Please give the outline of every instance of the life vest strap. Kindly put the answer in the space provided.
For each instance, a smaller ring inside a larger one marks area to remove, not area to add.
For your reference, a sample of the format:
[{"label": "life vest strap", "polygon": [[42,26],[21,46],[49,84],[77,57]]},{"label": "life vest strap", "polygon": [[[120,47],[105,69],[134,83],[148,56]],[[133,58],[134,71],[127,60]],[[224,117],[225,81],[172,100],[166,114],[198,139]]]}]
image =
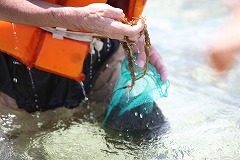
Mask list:
[{"label": "life vest strap", "polygon": [[98,38],[95,37],[100,37],[100,35],[95,33],[81,32],[67,31],[67,29],[65,28],[55,27],[57,28],[49,27],[39,27],[42,29],[53,34],[53,38],[58,39],[64,40],[63,39],[64,37],[70,39],[83,42],[90,42],[90,52],[91,54],[95,54],[95,50],[98,50],[96,51],[100,52],[103,46],[103,42]]},{"label": "life vest strap", "polygon": [[53,34],[59,35],[63,37],[69,38],[70,39],[79,41],[84,42],[91,42],[93,39],[93,37],[101,37],[101,35],[95,33],[81,32],[68,31],[67,29],[63,28],[55,27],[57,28],[49,27],[39,27],[42,29],[48,32],[51,32]]}]

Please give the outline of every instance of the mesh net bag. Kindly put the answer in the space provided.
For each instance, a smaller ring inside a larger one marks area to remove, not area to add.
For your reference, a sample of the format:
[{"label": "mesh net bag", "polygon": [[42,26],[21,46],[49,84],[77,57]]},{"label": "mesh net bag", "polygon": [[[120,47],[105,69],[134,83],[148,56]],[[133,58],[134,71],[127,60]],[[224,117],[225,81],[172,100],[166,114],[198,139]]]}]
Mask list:
[{"label": "mesh net bag", "polygon": [[[168,80],[165,82],[161,81],[160,74],[157,73],[155,68],[150,64],[148,64],[148,69],[146,75],[141,78],[135,82],[135,84],[132,88],[130,87],[132,79],[130,72],[128,68],[128,58],[126,57],[123,61],[121,70],[121,74],[115,86],[111,100],[106,114],[102,125],[109,127],[113,129],[122,131],[127,130],[129,131],[150,129],[159,128],[164,121],[164,117],[156,101],[163,97],[167,97],[167,91],[170,84]],[[136,64],[134,66],[135,76],[138,77],[142,75],[142,69],[138,68]]]}]

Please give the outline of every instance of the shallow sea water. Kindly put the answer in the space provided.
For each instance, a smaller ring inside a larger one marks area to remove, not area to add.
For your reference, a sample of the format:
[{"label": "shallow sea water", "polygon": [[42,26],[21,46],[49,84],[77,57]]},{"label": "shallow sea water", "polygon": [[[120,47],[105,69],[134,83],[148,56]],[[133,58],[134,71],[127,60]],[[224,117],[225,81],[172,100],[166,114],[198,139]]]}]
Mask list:
[{"label": "shallow sea water", "polygon": [[104,130],[100,127],[102,119],[102,111],[97,105],[93,107],[86,107],[70,110],[62,108],[52,111],[32,114],[2,110],[0,114],[1,119],[0,142],[0,159],[23,160],[28,159],[45,160],[59,160],[63,159],[74,160],[90,160],[95,159],[99,160],[114,159],[118,160],[126,159],[163,160],[167,159],[172,160],[192,160],[213,159],[236,160],[240,159],[240,102],[239,97],[240,93],[239,82],[239,66],[237,65],[226,75],[216,75],[207,64],[205,55],[207,51],[210,38],[214,33],[224,22],[230,14],[220,0],[181,0],[149,0],[143,15],[146,17],[152,43],[160,52],[165,62],[168,69],[168,78],[171,83],[169,90],[169,96],[159,100],[159,104],[164,115],[167,119],[168,123],[165,130],[160,131],[158,135],[153,138],[149,138],[118,132]]}]

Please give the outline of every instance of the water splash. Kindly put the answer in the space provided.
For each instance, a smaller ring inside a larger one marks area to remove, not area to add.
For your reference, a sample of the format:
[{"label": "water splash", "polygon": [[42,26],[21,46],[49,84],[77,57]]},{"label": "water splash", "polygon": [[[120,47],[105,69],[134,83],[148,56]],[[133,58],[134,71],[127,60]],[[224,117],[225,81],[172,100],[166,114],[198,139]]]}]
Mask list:
[{"label": "water splash", "polygon": [[139,113],[135,112],[135,116],[138,116],[138,114]]},{"label": "water splash", "polygon": [[127,104],[129,102],[130,98],[130,91],[128,91],[127,94]]},{"label": "water splash", "polygon": [[31,82],[32,88],[33,89],[35,89],[35,83],[34,83],[31,71],[31,68],[28,68],[28,70]]},{"label": "water splash", "polygon": [[82,90],[84,97],[84,101],[88,101],[88,96],[87,98],[86,93],[83,82],[80,82],[81,88],[82,86]]},{"label": "water splash", "polygon": [[[35,85],[32,74],[31,69],[32,68],[28,68],[28,70],[31,82],[32,88],[34,91],[35,89]],[[38,94],[36,93],[34,93],[34,97],[35,107],[38,108],[39,108],[38,101]]]},{"label": "water splash", "polygon": [[11,23],[12,25],[13,34],[15,41],[14,49],[16,50],[20,49],[18,47],[18,43],[19,43],[17,35],[16,28],[14,23]]},{"label": "water splash", "polygon": [[93,54],[91,54],[90,61],[90,67],[89,74],[89,78],[92,79],[92,78],[93,74],[92,76],[93,69],[92,65],[93,67]]},{"label": "water splash", "polygon": [[101,55],[99,51],[97,51],[98,56],[98,60],[100,63],[101,59]]}]

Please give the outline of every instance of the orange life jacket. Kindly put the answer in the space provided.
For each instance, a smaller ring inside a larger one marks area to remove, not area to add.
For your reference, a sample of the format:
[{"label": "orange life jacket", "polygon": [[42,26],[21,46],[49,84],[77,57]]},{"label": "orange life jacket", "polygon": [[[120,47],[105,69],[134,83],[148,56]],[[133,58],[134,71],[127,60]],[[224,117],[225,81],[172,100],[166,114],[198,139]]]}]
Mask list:
[{"label": "orange life jacket", "polygon": [[[49,32],[37,27],[18,24],[8,22],[0,21],[0,50],[14,57],[20,61],[28,67],[35,67],[39,69],[73,79],[77,81],[82,81],[85,76],[82,72],[83,68],[83,64],[86,57],[89,52],[90,46],[90,42],[85,42],[68,38],[58,39],[54,38],[53,34]],[[146,0],[118,0],[120,4],[120,1],[128,1],[128,11],[124,10],[127,14],[128,18],[134,17],[138,17],[142,12]],[[107,0],[44,0],[51,3],[59,4],[65,6],[76,6],[80,7],[85,6],[92,3],[107,3]]]}]

